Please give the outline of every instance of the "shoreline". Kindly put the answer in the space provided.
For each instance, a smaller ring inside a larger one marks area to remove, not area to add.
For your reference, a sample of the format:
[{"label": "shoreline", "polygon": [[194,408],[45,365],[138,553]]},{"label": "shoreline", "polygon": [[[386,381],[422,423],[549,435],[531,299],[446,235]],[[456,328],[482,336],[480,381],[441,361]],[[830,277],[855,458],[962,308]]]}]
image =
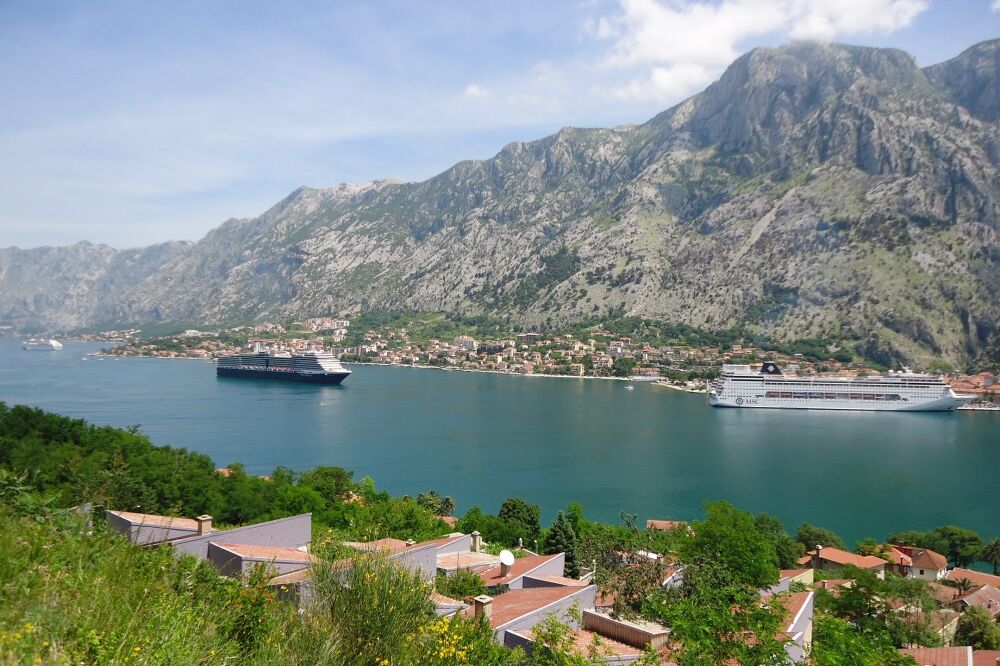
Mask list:
[{"label": "shoreline", "polygon": [[[638,380],[633,377],[612,377],[588,375],[573,375],[508,372],[482,369],[441,367],[428,365],[367,362],[352,361],[343,363],[347,365],[362,365],[429,370],[436,370],[444,372],[455,372],[476,373],[515,377],[591,380],[607,380],[627,382],[633,382],[684,393],[704,395],[708,393],[707,389],[695,389],[646,379]],[[165,360],[177,360],[200,361],[214,364],[214,359],[182,356],[163,356],[136,354],[132,355],[110,354],[102,352],[89,352],[85,357],[138,358],[143,358]],[[971,406],[967,405],[955,409],[954,412],[1000,412],[1000,406]]]}]

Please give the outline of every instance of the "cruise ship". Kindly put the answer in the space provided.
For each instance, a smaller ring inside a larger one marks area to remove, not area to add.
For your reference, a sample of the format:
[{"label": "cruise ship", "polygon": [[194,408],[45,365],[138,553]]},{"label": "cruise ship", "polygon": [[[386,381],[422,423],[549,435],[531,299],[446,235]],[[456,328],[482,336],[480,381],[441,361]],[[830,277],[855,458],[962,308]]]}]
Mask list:
[{"label": "cruise ship", "polygon": [[972,400],[974,396],[956,395],[940,376],[913,373],[909,371],[869,377],[794,377],[784,375],[776,363],[764,362],[758,369],[749,365],[724,365],[720,376],[709,385],[709,405],[723,407],[884,411],[951,411]]},{"label": "cruise ship", "polygon": [[294,354],[282,351],[274,351],[255,346],[253,353],[222,356],[217,359],[217,376],[228,377],[245,377],[259,379],[269,379],[339,385],[352,373],[342,365],[332,353],[312,350]]},{"label": "cruise ship", "polygon": [[32,338],[22,343],[22,347],[24,350],[35,351],[57,351],[63,349],[63,345],[55,339],[50,339]]}]

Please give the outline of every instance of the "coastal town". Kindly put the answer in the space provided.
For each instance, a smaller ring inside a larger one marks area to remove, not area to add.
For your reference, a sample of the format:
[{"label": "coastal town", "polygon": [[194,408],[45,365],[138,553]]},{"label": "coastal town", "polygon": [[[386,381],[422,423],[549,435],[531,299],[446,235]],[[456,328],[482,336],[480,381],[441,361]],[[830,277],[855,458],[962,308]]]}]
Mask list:
[{"label": "coastal town", "polygon": [[[597,325],[581,334],[525,331],[492,338],[480,338],[464,333],[445,338],[416,334],[406,325],[351,330],[351,320],[334,317],[316,317],[286,324],[268,323],[210,331],[190,329],[176,335],[157,337],[140,336],[138,329],[107,331],[87,337],[117,343],[103,351],[117,356],[146,356],[168,358],[214,359],[220,356],[244,352],[255,344],[296,353],[308,349],[326,349],[346,363],[361,363],[540,376],[614,378],[656,382],[660,386],[698,392],[706,390],[706,381],[718,375],[722,364],[777,362],[786,373],[800,376],[853,377],[878,374],[880,370],[831,343],[823,347],[809,346],[804,353],[764,348],[738,340],[726,345],[667,343],[618,334]],[[971,407],[1000,407],[1000,382],[996,373],[984,371],[976,373],[947,373],[944,378],[956,393],[978,396]]]}]

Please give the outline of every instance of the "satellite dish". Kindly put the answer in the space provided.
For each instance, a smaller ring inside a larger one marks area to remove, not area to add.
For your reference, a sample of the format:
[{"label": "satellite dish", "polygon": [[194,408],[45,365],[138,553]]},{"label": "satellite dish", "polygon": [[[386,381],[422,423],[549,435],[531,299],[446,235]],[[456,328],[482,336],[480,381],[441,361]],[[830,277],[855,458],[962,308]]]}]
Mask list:
[{"label": "satellite dish", "polygon": [[514,565],[515,558],[513,554],[510,550],[505,549],[500,552],[499,556],[501,564],[508,566]]}]

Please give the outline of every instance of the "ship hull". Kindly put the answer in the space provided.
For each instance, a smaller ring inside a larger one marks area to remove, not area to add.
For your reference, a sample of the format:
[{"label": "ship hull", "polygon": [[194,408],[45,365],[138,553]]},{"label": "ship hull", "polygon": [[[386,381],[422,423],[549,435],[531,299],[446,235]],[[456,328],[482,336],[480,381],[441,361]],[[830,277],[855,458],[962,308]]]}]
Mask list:
[{"label": "ship hull", "polygon": [[267,380],[271,380],[330,385],[339,385],[352,373],[348,371],[344,372],[320,373],[299,373],[291,371],[278,371],[272,370],[216,367],[218,377],[234,377]]},{"label": "ship hull", "polygon": [[801,409],[847,411],[934,411],[943,412],[952,411],[972,400],[964,396],[944,396],[940,398],[913,403],[898,403],[886,404],[857,402],[823,401],[801,401],[796,405],[792,399],[785,404],[765,398],[721,398],[715,395],[709,395],[710,406],[725,408],[778,409]]}]

